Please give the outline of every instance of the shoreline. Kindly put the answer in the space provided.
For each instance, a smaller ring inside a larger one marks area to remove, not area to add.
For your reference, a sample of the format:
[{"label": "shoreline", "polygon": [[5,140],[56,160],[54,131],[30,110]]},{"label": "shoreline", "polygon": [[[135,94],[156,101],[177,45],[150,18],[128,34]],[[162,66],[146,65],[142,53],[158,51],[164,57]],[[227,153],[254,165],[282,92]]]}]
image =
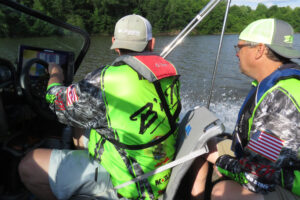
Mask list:
[{"label": "shoreline", "polygon": [[[154,37],[159,36],[175,36],[179,34],[181,32],[179,31],[171,31],[169,32],[153,32],[153,35]],[[192,36],[207,35],[220,35],[221,33],[222,32],[218,33],[207,34],[203,33],[194,33],[192,32],[188,35]],[[111,36],[114,34],[112,33],[113,34],[103,33],[99,33],[95,34],[90,34],[90,36]],[[235,35],[240,33],[224,33],[224,35]]]}]

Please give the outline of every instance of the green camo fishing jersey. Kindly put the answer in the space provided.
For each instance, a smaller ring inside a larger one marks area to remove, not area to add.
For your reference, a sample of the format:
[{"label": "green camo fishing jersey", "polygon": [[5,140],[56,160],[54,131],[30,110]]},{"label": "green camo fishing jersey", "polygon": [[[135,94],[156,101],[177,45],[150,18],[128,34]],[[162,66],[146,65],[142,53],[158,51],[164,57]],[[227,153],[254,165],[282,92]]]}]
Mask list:
[{"label": "green camo fishing jersey", "polygon": [[280,185],[295,194],[300,196],[300,106],[300,67],[295,64],[287,64],[282,66],[262,81],[259,85],[254,81],[254,86],[248,95],[240,111],[237,124],[234,132],[234,136],[232,148],[237,158],[231,157],[228,155],[221,156],[216,163],[220,172],[240,183],[253,192],[265,193],[274,190],[276,185]]},{"label": "green camo fishing jersey", "polygon": [[[56,113],[60,121],[78,127],[92,128],[88,147],[91,155],[110,173],[112,182],[115,187],[140,175],[144,174],[172,161],[174,157],[178,118],[180,110],[179,84],[177,71],[173,65],[159,56],[151,55],[138,55],[136,56],[121,56],[110,66],[106,66],[91,73],[83,80],[66,88],[58,85],[49,86],[47,94],[48,99],[53,102],[49,105]],[[171,171],[167,170],[122,188],[117,191],[122,197],[133,199],[156,199],[165,191]]]}]

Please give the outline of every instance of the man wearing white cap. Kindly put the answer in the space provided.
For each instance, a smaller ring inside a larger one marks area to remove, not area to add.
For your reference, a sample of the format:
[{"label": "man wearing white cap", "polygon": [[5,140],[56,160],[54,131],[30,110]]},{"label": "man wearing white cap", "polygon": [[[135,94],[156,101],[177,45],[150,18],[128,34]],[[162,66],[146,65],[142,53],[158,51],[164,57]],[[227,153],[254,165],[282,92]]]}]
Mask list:
[{"label": "man wearing white cap", "polygon": [[122,197],[129,199],[156,199],[165,191],[171,171],[167,170],[117,190],[113,188],[155,169],[171,161],[174,157],[177,126],[179,114],[181,108],[179,90],[179,77],[176,69],[171,63],[159,56],[153,54],[154,42],[151,25],[147,19],[138,15],[129,15],[120,19],[116,24],[111,49],[115,49],[120,55],[112,64],[100,68],[90,73],[81,81],[66,87],[62,85],[63,77],[61,68],[53,63],[49,65],[50,78],[48,83],[47,96],[51,108],[56,114],[60,122],[76,127],[88,129],[89,138],[88,150],[61,150],[37,149],[27,155],[22,161],[19,168],[21,178],[30,191],[40,199],[68,199],[74,195],[85,195],[98,197],[102,199],[118,199]]},{"label": "man wearing white cap", "polygon": [[[262,19],[249,24],[240,34],[238,43],[235,47],[237,56],[240,61],[240,72],[254,79],[251,90],[245,100],[239,114],[232,141],[226,140],[219,142],[211,142],[209,154],[201,158],[215,164],[218,173],[227,179],[216,184],[212,190],[212,199],[250,199],[281,200],[300,199],[300,67],[290,59],[300,58],[300,52],[292,48],[293,40],[293,29],[288,23],[277,19]],[[204,182],[206,175],[206,167],[203,160],[198,162],[200,166],[192,192],[192,196],[200,198],[205,187]]]}]

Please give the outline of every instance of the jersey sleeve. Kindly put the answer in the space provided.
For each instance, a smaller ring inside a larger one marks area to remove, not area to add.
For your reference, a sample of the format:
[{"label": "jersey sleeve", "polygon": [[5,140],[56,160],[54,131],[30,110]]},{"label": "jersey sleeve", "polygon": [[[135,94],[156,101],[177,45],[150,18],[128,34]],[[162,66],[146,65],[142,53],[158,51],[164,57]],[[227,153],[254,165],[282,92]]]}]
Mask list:
[{"label": "jersey sleeve", "polygon": [[55,113],[61,123],[67,124],[73,126],[83,128],[101,128],[106,126],[106,114],[105,105],[102,98],[101,89],[100,77],[101,73],[101,68],[90,73],[82,80],[67,87],[57,84],[53,84],[48,87],[46,95],[46,100],[48,101],[50,109]]},{"label": "jersey sleeve", "polygon": [[[241,184],[246,187],[251,191],[256,192],[263,193],[274,190],[275,185],[281,185],[289,189],[289,184],[292,184],[289,178],[289,169],[297,159],[297,152],[299,148],[300,118],[297,104],[294,103],[293,98],[286,93],[282,88],[278,88],[267,95],[260,104],[256,110],[247,144],[244,148],[243,155],[239,159],[226,155],[219,157],[216,163],[220,172],[225,175],[230,177]],[[283,177],[282,174],[288,174]]]}]

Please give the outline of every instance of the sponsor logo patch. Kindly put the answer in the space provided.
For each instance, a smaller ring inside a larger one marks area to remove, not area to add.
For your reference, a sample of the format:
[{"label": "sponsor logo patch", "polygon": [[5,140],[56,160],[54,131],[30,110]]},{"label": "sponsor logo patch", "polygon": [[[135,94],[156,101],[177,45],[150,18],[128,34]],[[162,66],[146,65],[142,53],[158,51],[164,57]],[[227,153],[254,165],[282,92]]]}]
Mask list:
[{"label": "sponsor logo patch", "polygon": [[269,190],[270,188],[271,187],[267,184],[263,184],[265,183],[260,182],[257,180],[256,180],[247,173],[245,173],[245,176],[247,179],[248,180],[252,183],[259,187],[260,188],[261,188],[265,190]]},{"label": "sponsor logo patch", "polygon": [[155,180],[155,182],[156,186],[161,184],[169,180],[170,178],[170,173],[167,174],[163,177],[159,179]]},{"label": "sponsor logo patch", "polygon": [[287,43],[293,43],[293,36],[291,35],[286,35],[288,36],[284,36],[284,42]]},{"label": "sponsor logo patch", "polygon": [[188,137],[191,130],[192,129],[190,125],[187,125],[185,128],[186,134]]},{"label": "sponsor logo patch", "polygon": [[246,159],[243,159],[239,160],[239,162],[246,170],[253,174],[257,176],[262,177],[269,179],[271,179],[275,171],[271,165],[267,165],[254,162],[250,162],[250,161]]},{"label": "sponsor logo patch", "polygon": [[158,167],[167,163],[170,159],[167,157],[166,156],[165,160],[162,161],[156,164],[155,167]]}]

